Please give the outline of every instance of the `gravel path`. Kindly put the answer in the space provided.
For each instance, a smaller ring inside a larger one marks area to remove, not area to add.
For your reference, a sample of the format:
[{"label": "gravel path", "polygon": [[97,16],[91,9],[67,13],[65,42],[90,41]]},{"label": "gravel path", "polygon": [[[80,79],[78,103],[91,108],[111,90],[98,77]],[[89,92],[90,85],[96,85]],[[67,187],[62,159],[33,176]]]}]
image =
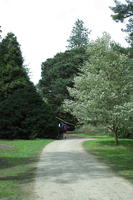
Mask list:
[{"label": "gravel path", "polygon": [[66,140],[62,140],[56,141],[47,145],[44,149],[41,155],[35,180],[34,200],[133,200],[133,187],[127,181],[122,178],[115,176],[111,169],[102,163],[101,163],[92,155],[85,152],[82,147],[82,142],[89,139],[70,139]]}]

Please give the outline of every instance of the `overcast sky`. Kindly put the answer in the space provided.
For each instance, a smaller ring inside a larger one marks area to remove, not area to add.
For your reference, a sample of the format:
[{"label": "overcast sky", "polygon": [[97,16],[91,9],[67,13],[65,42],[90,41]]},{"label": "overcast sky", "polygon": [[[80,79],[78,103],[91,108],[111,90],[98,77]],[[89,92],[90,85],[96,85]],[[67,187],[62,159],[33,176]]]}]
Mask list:
[{"label": "overcast sky", "polygon": [[[91,29],[92,31],[90,38],[95,40],[99,36],[105,31],[111,35],[112,39],[124,46],[126,45],[125,39],[126,35],[121,31],[122,25],[113,21],[110,15],[113,14],[109,8],[109,7],[114,5],[114,0],[0,0],[0,24],[2,27],[2,38],[9,32],[13,32],[17,37],[18,41],[21,45],[22,53],[26,64],[30,70],[31,74],[31,80],[36,84],[40,78],[41,70],[41,63],[48,58],[53,57],[56,53],[66,51],[67,41],[69,37],[73,26],[76,20],[79,19],[83,20],[86,28]],[[121,0],[122,2],[125,0]]]}]

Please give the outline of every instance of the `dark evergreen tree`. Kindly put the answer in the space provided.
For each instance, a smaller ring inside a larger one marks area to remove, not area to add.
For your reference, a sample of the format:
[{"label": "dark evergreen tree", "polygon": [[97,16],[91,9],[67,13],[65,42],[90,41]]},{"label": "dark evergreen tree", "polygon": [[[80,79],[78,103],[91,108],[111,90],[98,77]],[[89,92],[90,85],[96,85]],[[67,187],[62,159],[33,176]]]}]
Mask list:
[{"label": "dark evergreen tree", "polygon": [[6,65],[17,66],[21,67],[23,64],[23,59],[19,43],[18,44],[16,36],[12,33],[8,33],[7,35],[2,41],[0,45],[0,63],[2,63],[2,65]]},{"label": "dark evergreen tree", "polygon": [[78,19],[75,23],[73,28],[69,39],[67,40],[69,44],[68,47],[68,49],[77,48],[81,47],[88,44],[89,40],[88,35],[91,33],[87,31],[89,30],[88,29],[84,27],[84,23],[83,21]]},{"label": "dark evergreen tree", "polygon": [[44,104],[41,98],[37,93],[35,87],[31,84],[33,83],[28,83],[24,88],[20,88],[16,90],[5,99],[6,100],[0,101],[0,117],[1,115],[0,124],[0,138],[9,139],[17,139],[15,138],[24,139],[44,138],[48,137],[52,138],[56,137],[57,132],[56,127],[57,129],[57,123],[51,109],[48,105]]},{"label": "dark evergreen tree", "polygon": [[4,38],[0,44],[0,98],[5,99],[9,97],[7,96],[11,94],[17,89],[22,88],[26,86],[29,80],[29,78],[26,72],[26,70],[23,66],[23,59],[19,44],[16,37],[13,33],[8,33],[6,37]]},{"label": "dark evergreen tree", "polygon": [[115,7],[111,7],[112,11],[113,9],[114,15],[112,15],[112,17],[116,22],[120,22],[118,21],[122,22],[126,20],[128,21],[126,27],[127,28],[123,31],[125,31],[129,33],[128,43],[129,42],[132,48],[133,48],[133,1],[131,0],[125,0],[126,2],[127,3],[122,3],[116,0],[114,0],[116,4],[116,6]]},{"label": "dark evergreen tree", "polygon": [[119,1],[115,0],[113,1],[117,4],[116,5],[115,7],[111,7],[111,8],[115,14],[113,15],[112,16],[115,21],[119,21],[123,22],[126,18],[130,19],[132,18],[129,18],[133,16],[133,1],[131,0],[125,0],[126,3],[122,3]]},{"label": "dark evergreen tree", "polygon": [[63,53],[58,53],[54,58],[48,59],[44,62],[42,64],[42,71],[41,75],[42,77],[39,83],[38,87],[41,94],[45,101],[52,106],[52,109],[56,116],[63,118],[68,119],[68,121],[73,121],[73,118],[62,110],[62,104],[64,100],[65,99],[69,98],[69,94],[67,89],[68,85],[69,87],[73,87],[73,84],[74,76],[78,74],[79,70],[79,68],[85,61],[86,60],[85,47],[80,47],[82,48],[77,48],[70,50],[67,51]]},{"label": "dark evergreen tree", "polygon": [[57,133],[57,123],[51,109],[47,104],[43,102],[41,98],[37,92],[34,86],[30,81],[25,68],[23,66],[23,60],[21,52],[19,42],[18,44],[17,39],[13,33],[9,33],[2,41],[0,44],[0,138],[9,139],[13,139],[17,138],[28,139],[39,137],[55,137]]}]

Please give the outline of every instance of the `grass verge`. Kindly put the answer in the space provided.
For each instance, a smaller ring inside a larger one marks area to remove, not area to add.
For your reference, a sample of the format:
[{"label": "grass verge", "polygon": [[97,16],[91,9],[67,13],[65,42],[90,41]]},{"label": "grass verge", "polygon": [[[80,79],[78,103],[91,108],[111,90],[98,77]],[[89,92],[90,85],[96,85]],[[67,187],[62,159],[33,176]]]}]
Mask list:
[{"label": "grass verge", "polygon": [[108,138],[106,137],[107,138],[97,140],[89,141],[84,142],[83,146],[87,151],[92,153],[96,155],[99,158],[110,166],[119,175],[125,178],[130,182],[133,183],[133,139],[119,139],[119,143],[120,143],[117,147],[114,143],[114,139],[109,137]]},{"label": "grass verge", "polygon": [[40,139],[36,140],[16,140],[12,141],[0,140],[0,199],[9,200],[19,200],[28,199],[31,191],[30,184],[33,182],[35,170],[36,168],[36,164],[38,160],[38,156],[45,145],[52,141],[53,140],[45,139]]}]

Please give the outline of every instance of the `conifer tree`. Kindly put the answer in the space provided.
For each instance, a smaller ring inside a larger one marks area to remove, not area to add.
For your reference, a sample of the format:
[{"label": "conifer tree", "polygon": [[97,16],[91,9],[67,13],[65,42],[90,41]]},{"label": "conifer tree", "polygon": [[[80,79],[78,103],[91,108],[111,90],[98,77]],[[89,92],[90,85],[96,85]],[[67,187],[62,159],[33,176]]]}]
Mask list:
[{"label": "conifer tree", "polygon": [[116,0],[114,0],[114,1],[116,5],[117,6],[111,7],[111,8],[114,13],[112,16],[113,19],[117,22],[122,22],[127,21],[126,28],[126,29],[122,31],[125,31],[129,33],[128,43],[129,42],[132,48],[133,48],[133,1],[131,0],[125,0],[125,3],[122,3]]},{"label": "conifer tree", "polygon": [[78,19],[75,23],[70,36],[68,40],[67,40],[69,44],[67,48],[70,49],[74,48],[78,48],[88,44],[89,40],[88,35],[91,33],[87,31],[89,30],[88,29],[84,27],[84,23],[83,21]]},{"label": "conifer tree", "polygon": [[45,101],[49,103],[51,105],[53,112],[57,115],[55,116],[61,117],[67,119],[67,117],[68,117],[69,122],[71,119],[73,122],[73,118],[66,116],[65,113],[62,108],[62,102],[70,97],[68,93],[67,87],[73,87],[73,80],[75,75],[79,73],[79,68],[82,66],[86,59],[86,48],[82,47],[78,48],[65,51],[64,53],[60,53],[56,54],[53,58],[48,59],[44,62],[42,64],[42,70],[41,75],[42,77],[38,85],[40,93]]},{"label": "conifer tree", "polygon": [[22,139],[32,139],[38,137],[56,137],[57,132],[56,131],[56,125],[57,127],[56,121],[51,109],[47,104],[43,102],[41,98],[37,92],[34,85],[29,79],[27,72],[23,65],[23,59],[20,47],[16,37],[13,33],[8,33],[6,37],[2,41],[0,44],[0,138],[9,139],[21,138]]}]

